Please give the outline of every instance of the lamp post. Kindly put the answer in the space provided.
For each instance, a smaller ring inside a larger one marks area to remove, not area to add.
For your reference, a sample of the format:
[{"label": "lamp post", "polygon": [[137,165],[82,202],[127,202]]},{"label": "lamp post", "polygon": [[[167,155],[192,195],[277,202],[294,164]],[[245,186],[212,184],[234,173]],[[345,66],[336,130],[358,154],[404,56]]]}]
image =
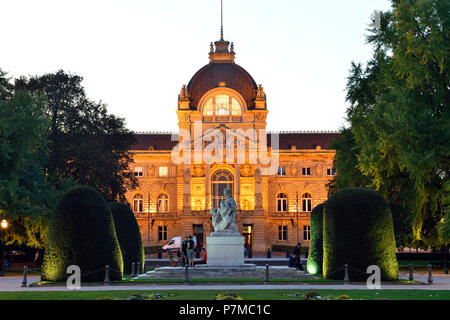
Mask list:
[{"label": "lamp post", "polygon": [[151,216],[150,207],[150,192],[148,192],[148,214],[147,237],[148,256],[150,258],[151,251],[150,246],[150,214]]},{"label": "lamp post", "polygon": [[[0,276],[4,277],[4,269],[5,265],[4,260],[4,249],[5,247],[2,240],[0,243],[0,255],[1,253],[0,260],[0,266],[1,272]],[[7,229],[9,224],[7,220],[6,219],[2,219],[0,223],[0,226],[2,230],[6,230]]]},{"label": "lamp post", "polygon": [[299,242],[299,225],[298,221],[299,211],[298,192],[297,190],[296,195],[296,215],[297,231],[297,245]]}]

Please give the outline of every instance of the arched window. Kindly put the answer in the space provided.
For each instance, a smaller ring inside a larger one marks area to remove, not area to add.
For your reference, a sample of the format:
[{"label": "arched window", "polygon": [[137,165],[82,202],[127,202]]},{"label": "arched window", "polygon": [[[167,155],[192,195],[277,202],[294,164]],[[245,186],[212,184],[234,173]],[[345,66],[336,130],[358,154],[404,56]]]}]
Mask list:
[{"label": "arched window", "polygon": [[287,212],[287,196],[283,193],[281,193],[277,195],[277,211],[280,212]]},{"label": "arched window", "polygon": [[133,211],[136,213],[142,213],[144,208],[144,202],[143,197],[141,194],[137,194],[134,196],[133,203]]},{"label": "arched window", "polygon": [[302,211],[305,212],[311,212],[312,208],[312,199],[310,194],[308,193],[306,193],[302,195]]},{"label": "arched window", "polygon": [[242,107],[240,103],[234,98],[230,96],[222,94],[220,94],[211,98],[204,104],[203,109],[203,116],[214,116],[212,115],[221,116],[230,116],[228,115],[237,116],[242,116]]},{"label": "arched window", "polygon": [[213,208],[219,208],[220,202],[224,200],[224,196],[223,194],[225,189],[229,189],[233,196],[233,180],[234,182],[233,176],[230,172],[226,170],[220,169],[215,172],[212,176],[211,183],[212,204]]},{"label": "arched window", "polygon": [[165,194],[161,194],[160,196],[159,194],[158,201],[157,212],[160,213],[167,213],[169,210],[169,200],[167,195]]}]

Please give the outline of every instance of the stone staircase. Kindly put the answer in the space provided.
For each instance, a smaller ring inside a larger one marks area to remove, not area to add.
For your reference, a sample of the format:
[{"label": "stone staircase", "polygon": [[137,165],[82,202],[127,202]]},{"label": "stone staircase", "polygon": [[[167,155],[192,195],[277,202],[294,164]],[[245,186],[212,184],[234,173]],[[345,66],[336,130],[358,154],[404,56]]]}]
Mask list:
[{"label": "stone staircase", "polygon": [[[224,266],[198,265],[188,268],[188,274],[190,279],[265,279],[266,267],[262,266],[258,266],[251,264],[244,264],[246,265],[232,266]],[[184,279],[186,271],[184,267],[161,267],[138,276],[136,279]],[[314,279],[314,276],[298,270],[284,266],[271,266],[269,269],[269,277],[272,279]]]}]

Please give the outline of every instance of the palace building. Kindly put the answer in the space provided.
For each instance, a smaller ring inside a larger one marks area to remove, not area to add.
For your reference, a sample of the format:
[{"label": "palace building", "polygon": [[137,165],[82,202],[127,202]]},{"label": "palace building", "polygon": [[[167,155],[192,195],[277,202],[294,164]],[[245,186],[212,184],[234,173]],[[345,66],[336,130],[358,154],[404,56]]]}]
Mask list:
[{"label": "palace building", "polygon": [[[238,229],[245,238],[245,243],[248,250],[263,252],[274,245],[293,246],[299,241],[304,246],[309,246],[310,232],[310,213],[313,208],[327,199],[328,192],[326,185],[334,177],[333,160],[336,151],[330,149],[330,142],[340,134],[327,132],[266,133],[266,119],[269,111],[263,86],[257,84],[247,71],[235,63],[234,44],[224,40],[220,40],[210,44],[209,63],[194,75],[188,84],[183,86],[179,95],[177,113],[179,121],[179,134],[160,133],[136,134],[137,142],[131,151],[134,156],[133,170],[139,181],[139,188],[127,191],[127,198],[137,218],[145,246],[162,246],[175,236],[196,235],[200,244],[206,243],[206,237],[213,232],[210,209],[219,206],[225,188],[230,189],[238,206],[237,219]],[[261,160],[264,153],[270,164]],[[246,156],[239,159],[238,152]]]}]

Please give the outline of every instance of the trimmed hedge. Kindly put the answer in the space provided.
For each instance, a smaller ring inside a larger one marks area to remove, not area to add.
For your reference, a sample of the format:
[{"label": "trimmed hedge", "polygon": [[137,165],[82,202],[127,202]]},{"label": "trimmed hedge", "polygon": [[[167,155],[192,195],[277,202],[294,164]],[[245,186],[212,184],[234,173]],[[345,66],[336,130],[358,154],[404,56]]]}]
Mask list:
[{"label": "trimmed hedge", "polygon": [[349,188],[338,192],[330,197],[324,205],[323,214],[324,227],[323,236],[323,274],[325,279],[333,279],[340,280],[344,279],[344,265],[349,264],[349,276],[351,281],[366,281],[368,277],[366,273],[367,267],[371,265],[376,265],[380,267],[382,280],[398,280],[398,263],[396,259],[396,245],[393,227],[393,221],[389,205],[381,195],[375,191],[363,188]]},{"label": "trimmed hedge", "polygon": [[308,273],[313,274],[322,274],[323,254],[323,210],[324,204],[320,204],[313,209],[310,216],[310,225],[311,229],[310,248],[308,256],[307,267]]},{"label": "trimmed hedge", "polygon": [[47,242],[42,270],[42,280],[51,281],[64,281],[68,276],[66,272],[68,266],[73,265],[79,266],[81,270],[81,280],[85,282],[103,282],[105,278],[105,266],[110,265],[110,280],[121,280],[123,271],[122,255],[117,238],[112,215],[102,195],[94,189],[87,187],[79,187],[68,191],[61,199],[50,222]]},{"label": "trimmed hedge", "polygon": [[111,203],[109,206],[113,216],[115,227],[123,258],[124,268],[124,274],[132,274],[132,262],[136,263],[140,262],[141,268],[141,273],[143,273],[145,265],[144,266],[145,257],[143,245],[141,237],[140,229],[134,214],[127,204],[120,203]]}]

